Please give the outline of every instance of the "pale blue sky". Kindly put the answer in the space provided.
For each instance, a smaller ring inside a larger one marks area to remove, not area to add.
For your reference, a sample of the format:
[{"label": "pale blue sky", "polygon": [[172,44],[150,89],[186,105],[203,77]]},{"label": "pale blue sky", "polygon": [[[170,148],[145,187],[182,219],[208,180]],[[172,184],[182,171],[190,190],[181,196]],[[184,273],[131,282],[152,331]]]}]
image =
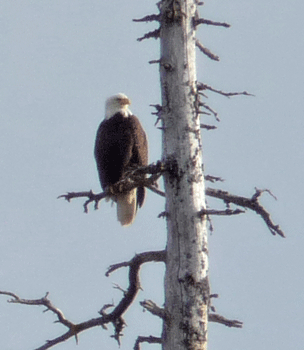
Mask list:
[{"label": "pale blue sky", "polygon": [[[52,300],[72,322],[80,322],[97,316],[97,311],[106,303],[120,301],[121,293],[113,288],[113,282],[126,288],[127,270],[121,270],[107,278],[103,275],[110,264],[132,258],[136,252],[165,248],[165,222],[156,216],[163,210],[163,199],[150,192],[145,205],[139,212],[135,224],[127,229],[121,228],[109,203],[101,203],[100,210],[83,214],[81,199],[68,203],[55,197],[67,191],[100,190],[93,154],[95,134],[104,113],[104,100],[113,93],[124,92],[132,99],[131,109],[141,120],[147,132],[150,143],[150,162],[159,159],[161,152],[161,132],[155,128],[150,103],[160,103],[158,67],[147,62],[159,58],[159,43],[153,39],[139,43],[135,40],[156,26],[152,24],[135,24],[132,19],[156,12],[155,1],[39,0],[1,0],[0,5],[0,166],[1,182],[0,219],[0,289],[14,292],[25,298],[40,298],[48,291]],[[231,29],[200,26],[198,33],[199,39],[222,59],[214,63],[197,53],[198,79],[218,89],[248,91],[257,96],[229,99],[209,94],[208,103],[219,112],[221,120],[216,131],[203,132],[204,160],[207,173],[225,178],[222,188],[241,195],[252,196],[255,187],[271,189],[279,201],[265,195],[262,201],[288,238],[273,237],[260,219],[252,213],[232,218],[213,218],[214,231],[210,238],[210,276],[213,293],[219,293],[221,298],[213,302],[219,314],[245,322],[242,331],[211,323],[209,350],[302,349],[304,341],[303,220],[303,69],[304,55],[302,22],[304,3],[299,0],[288,1],[258,0],[254,2],[239,0],[207,0],[200,10],[202,17],[232,23]],[[0,297],[0,348],[7,350],[33,349],[65,331],[64,327],[53,323],[55,315],[42,313],[42,309],[6,303],[6,297]],[[163,301],[162,282],[163,265],[152,264],[141,269],[143,291],[125,317],[127,324],[121,346],[122,350],[132,348],[137,335],[160,335],[161,323],[137,305],[142,299],[151,299],[161,305]],[[72,339],[55,349],[117,349],[110,325],[108,331],[97,328],[80,335],[78,347]],[[209,199],[209,206],[222,209],[222,203]],[[202,122],[214,124],[213,117],[205,117]],[[154,345],[143,345],[141,349],[158,348]]]}]

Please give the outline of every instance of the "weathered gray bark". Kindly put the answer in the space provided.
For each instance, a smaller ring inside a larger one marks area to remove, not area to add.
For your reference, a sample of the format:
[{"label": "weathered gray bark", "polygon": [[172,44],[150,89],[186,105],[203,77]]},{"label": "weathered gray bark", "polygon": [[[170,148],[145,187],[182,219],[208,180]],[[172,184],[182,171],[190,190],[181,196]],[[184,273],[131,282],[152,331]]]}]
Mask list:
[{"label": "weathered gray bark", "polygon": [[164,323],[163,336],[163,350],[207,349],[207,329],[209,294],[208,271],[208,254],[206,220],[199,217],[198,212],[205,207],[205,195],[204,178],[202,162],[202,149],[199,116],[197,112],[195,43],[195,29],[192,22],[196,12],[196,2],[192,0],[163,0],[160,5],[161,17],[161,29],[160,33],[161,51],[160,71],[162,96],[163,148],[163,159],[170,162],[170,171],[165,175],[166,211],[168,236],[167,247],[167,264],[165,280],[165,309],[167,318]]}]

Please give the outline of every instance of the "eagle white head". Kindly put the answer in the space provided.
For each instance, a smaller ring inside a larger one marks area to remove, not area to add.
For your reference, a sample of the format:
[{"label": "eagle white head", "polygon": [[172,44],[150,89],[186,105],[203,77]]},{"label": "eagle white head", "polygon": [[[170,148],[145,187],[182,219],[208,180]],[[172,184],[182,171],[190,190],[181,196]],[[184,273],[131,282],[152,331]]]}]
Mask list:
[{"label": "eagle white head", "polygon": [[123,93],[119,93],[119,94],[110,97],[106,100],[105,109],[105,119],[109,119],[110,118],[118,112],[127,117],[132,114],[128,107],[131,103],[130,99],[124,94]]}]

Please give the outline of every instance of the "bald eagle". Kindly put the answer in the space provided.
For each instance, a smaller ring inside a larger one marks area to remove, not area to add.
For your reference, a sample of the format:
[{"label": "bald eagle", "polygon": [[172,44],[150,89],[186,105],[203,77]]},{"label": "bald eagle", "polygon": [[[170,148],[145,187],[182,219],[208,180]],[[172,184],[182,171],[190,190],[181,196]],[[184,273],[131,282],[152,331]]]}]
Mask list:
[{"label": "bald eagle", "polygon": [[[100,125],[97,132],[94,152],[97,165],[98,173],[102,188],[105,190],[111,190],[111,186],[115,184],[122,179],[124,174],[128,168],[136,166],[144,166],[148,164],[148,148],[146,135],[137,117],[132,114],[128,107],[132,103],[125,94],[120,93],[107,99],[105,106],[105,118]],[[133,223],[138,208],[143,205],[145,195],[145,191],[144,187],[138,187],[126,193],[117,193],[109,198],[117,202],[117,218],[122,226],[127,226]]]}]

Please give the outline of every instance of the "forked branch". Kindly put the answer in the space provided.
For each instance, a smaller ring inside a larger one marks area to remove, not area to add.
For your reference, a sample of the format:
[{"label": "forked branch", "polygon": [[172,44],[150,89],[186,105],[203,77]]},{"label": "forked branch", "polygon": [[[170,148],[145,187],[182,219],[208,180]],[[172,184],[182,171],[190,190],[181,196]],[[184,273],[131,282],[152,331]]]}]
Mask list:
[{"label": "forked branch", "polygon": [[156,316],[160,317],[160,318],[165,320],[166,318],[166,316],[165,309],[160,307],[157,305],[151,300],[145,300],[141,302],[140,303],[141,306],[152,314]]},{"label": "forked branch", "polygon": [[129,286],[122,299],[112,312],[107,314],[105,310],[114,306],[107,303],[99,312],[101,317],[91,319],[81,323],[75,324],[67,319],[61,310],[52,304],[52,303],[48,297],[48,293],[40,299],[24,299],[13,293],[12,292],[0,291],[0,294],[9,296],[12,298],[7,302],[29,305],[44,306],[48,310],[54,313],[57,317],[57,322],[68,328],[68,331],[58,337],[51,340],[47,340],[45,344],[35,350],[46,350],[73,337],[78,341],[78,333],[97,326],[104,326],[105,324],[112,323],[115,329],[113,337],[119,342],[122,330],[125,324],[122,317],[134,300],[140,287],[139,272],[140,268],[143,263],[155,261],[156,262],[165,262],[166,251],[151,251],[138,254],[128,262],[112,265],[107,272],[106,277],[115,270],[123,266],[129,266]]},{"label": "forked branch", "polygon": [[251,198],[244,197],[231,194],[229,192],[217,189],[207,188],[206,191],[206,195],[223,200],[227,207],[231,203],[253,211],[257,214],[261,216],[264,221],[272,234],[274,235],[278,234],[282,237],[285,237],[284,233],[279,226],[274,224],[269,213],[265,209],[259,202],[259,198],[265,191],[272,195],[270,191],[266,189],[266,190],[255,189],[256,191]]}]

